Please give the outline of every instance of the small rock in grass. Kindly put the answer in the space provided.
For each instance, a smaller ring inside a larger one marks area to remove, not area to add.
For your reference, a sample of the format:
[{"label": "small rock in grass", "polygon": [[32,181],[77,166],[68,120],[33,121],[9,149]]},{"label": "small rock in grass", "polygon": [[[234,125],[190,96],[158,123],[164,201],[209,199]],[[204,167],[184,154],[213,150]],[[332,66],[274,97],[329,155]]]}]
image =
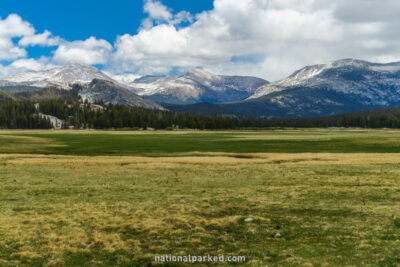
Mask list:
[{"label": "small rock in grass", "polygon": [[280,233],[276,233],[274,237],[277,238],[281,237],[281,234]]},{"label": "small rock in grass", "polygon": [[248,222],[253,222],[254,220],[255,219],[248,217],[250,218],[247,218],[243,221]]}]

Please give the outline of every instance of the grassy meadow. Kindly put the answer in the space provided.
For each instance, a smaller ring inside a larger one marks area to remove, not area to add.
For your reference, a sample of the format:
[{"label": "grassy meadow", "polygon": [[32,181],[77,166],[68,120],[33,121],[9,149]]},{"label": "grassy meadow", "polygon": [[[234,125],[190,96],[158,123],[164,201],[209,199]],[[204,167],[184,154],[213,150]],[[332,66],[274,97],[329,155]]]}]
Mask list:
[{"label": "grassy meadow", "polygon": [[[152,266],[163,266],[154,263],[154,255],[240,255],[246,257],[246,266],[400,266],[400,131],[386,130],[371,130],[309,129],[304,130],[226,131],[163,131],[149,132],[107,131],[0,131],[0,266]],[[199,263],[194,266],[228,266],[228,263]],[[245,222],[245,218],[253,218],[253,222]],[[183,264],[171,264],[168,266],[188,266]]]}]

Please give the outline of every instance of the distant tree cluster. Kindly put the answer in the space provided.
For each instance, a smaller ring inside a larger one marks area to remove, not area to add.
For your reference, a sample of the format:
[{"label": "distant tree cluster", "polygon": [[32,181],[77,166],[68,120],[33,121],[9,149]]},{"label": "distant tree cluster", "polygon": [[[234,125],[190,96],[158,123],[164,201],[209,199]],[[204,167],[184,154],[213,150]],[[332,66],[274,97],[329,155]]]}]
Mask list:
[{"label": "distant tree cluster", "polygon": [[7,129],[47,129],[52,128],[52,124],[46,117],[40,116],[35,108],[34,103],[29,101],[23,102],[5,102],[0,105],[0,128]]}]

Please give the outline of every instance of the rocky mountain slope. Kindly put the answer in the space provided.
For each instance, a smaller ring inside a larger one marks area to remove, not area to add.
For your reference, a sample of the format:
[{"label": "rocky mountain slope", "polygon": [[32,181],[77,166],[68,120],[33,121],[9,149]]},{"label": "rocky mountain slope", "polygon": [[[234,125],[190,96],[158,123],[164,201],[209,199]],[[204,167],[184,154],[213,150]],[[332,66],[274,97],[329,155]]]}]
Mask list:
[{"label": "rocky mountain slope", "polygon": [[114,82],[106,80],[94,79],[87,87],[87,88],[79,92],[79,96],[84,100],[88,100],[89,102],[93,102],[97,100],[101,100],[107,104],[109,103],[116,104],[132,106],[138,106],[151,109],[158,109],[162,110],[166,109],[150,100],[144,98],[133,93],[124,87]]},{"label": "rocky mountain slope", "polygon": [[400,105],[400,63],[380,64],[351,59],[345,59],[326,64],[309,66],[297,71],[285,79],[258,88],[256,92],[245,101],[223,104],[224,108],[256,116],[277,117],[307,117],[331,115],[335,114],[376,108],[391,107]]},{"label": "rocky mountain slope", "polygon": [[216,103],[243,100],[254,94],[255,90],[261,86],[267,84],[267,81],[259,78],[252,77],[215,75],[200,69],[193,69],[181,76],[145,76],[136,80],[128,85],[134,93],[140,95],[157,102],[175,104],[190,104],[204,102]]},{"label": "rocky mountain slope", "polygon": [[78,97],[73,85],[80,84],[83,90],[78,93],[83,99],[87,99],[91,102],[95,100],[102,100],[107,103],[135,106],[154,109],[165,109],[150,100],[144,99],[128,90],[126,86],[120,84],[96,68],[83,64],[71,62],[59,67],[44,71],[29,71],[18,73],[0,80],[0,89],[14,95],[17,99],[24,100],[34,100],[34,101],[54,98],[61,99],[66,99],[71,98],[70,92],[74,91],[73,98]]},{"label": "rocky mountain slope", "polygon": [[374,98],[379,95],[385,96],[385,85],[391,85],[400,86],[399,76],[400,70],[400,63],[379,64],[355,59],[344,59],[324,64],[308,66],[297,71],[285,79],[259,87],[253,95],[248,99],[253,99],[275,92],[295,87],[315,87],[320,86],[329,87],[333,90],[340,92],[358,94],[367,97]]},{"label": "rocky mountain slope", "polygon": [[[47,71],[37,72],[22,72],[0,80],[0,88],[9,93],[18,93],[24,97],[41,97],[51,95],[61,95],[53,92],[24,94],[30,88],[36,90],[53,86],[60,88],[71,89],[70,85],[74,83],[81,83],[85,89],[79,93],[84,98],[90,100],[101,99],[105,102],[117,103],[124,105],[141,105],[151,108],[163,108],[152,101],[164,103],[169,109],[183,111],[187,110],[206,114],[235,115],[261,117],[296,118],[326,116],[348,112],[391,107],[400,105],[400,63],[379,64],[355,59],[346,59],[324,64],[308,66],[297,71],[285,79],[271,83],[259,78],[249,77],[215,75],[202,70],[194,69],[181,76],[144,76],[127,85],[122,85],[95,68],[77,63],[70,63]],[[192,104],[189,106],[176,106],[176,104]],[[212,103],[208,105],[201,105],[202,101]]]}]

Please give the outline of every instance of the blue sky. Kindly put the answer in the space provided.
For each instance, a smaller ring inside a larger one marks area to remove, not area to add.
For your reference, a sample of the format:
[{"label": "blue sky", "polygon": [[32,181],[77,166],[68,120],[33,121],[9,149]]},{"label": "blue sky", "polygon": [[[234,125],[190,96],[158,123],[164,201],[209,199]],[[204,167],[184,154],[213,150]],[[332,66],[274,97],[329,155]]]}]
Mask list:
[{"label": "blue sky", "polygon": [[354,58],[378,62],[400,61],[400,36],[397,30],[400,26],[400,0],[334,0],[141,0],[58,0],[0,0],[0,78],[25,70],[44,70],[73,61],[95,66],[113,76],[130,77],[137,75],[181,73],[193,68],[200,68],[216,74],[257,76],[272,81],[283,78],[306,65],[325,63],[344,58]]},{"label": "blue sky", "polygon": [[[64,39],[70,41],[87,39],[91,36],[106,40],[112,44],[116,39],[117,35],[122,35],[127,33],[132,34],[137,33],[142,21],[146,16],[143,11],[143,0],[71,0],[65,1],[43,0],[2,0],[0,3],[0,17],[4,18],[13,13],[20,15],[23,19],[31,23],[39,33],[48,30]],[[162,3],[169,7],[174,12],[185,10],[195,14],[203,11],[212,9],[214,1],[210,0],[191,1],[185,0],[163,0]],[[53,49],[46,47],[32,47],[27,48],[30,57],[37,58],[48,53]]]}]

